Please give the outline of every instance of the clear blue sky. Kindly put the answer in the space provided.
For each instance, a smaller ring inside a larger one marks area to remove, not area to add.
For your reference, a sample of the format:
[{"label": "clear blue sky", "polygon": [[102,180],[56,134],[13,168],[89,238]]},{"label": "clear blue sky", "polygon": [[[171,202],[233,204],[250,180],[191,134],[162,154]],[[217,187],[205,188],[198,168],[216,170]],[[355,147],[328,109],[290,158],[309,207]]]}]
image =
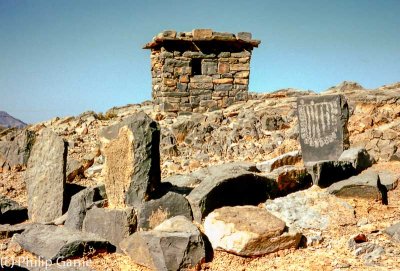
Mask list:
[{"label": "clear blue sky", "polygon": [[28,123],[49,119],[55,116],[76,115],[87,110],[104,111],[112,107],[141,102],[150,98],[151,86],[149,51],[140,48],[161,30],[189,31],[195,28],[212,28],[218,31],[234,32],[245,31],[252,32],[254,38],[262,40],[260,47],[254,50],[251,66],[250,90],[262,92],[291,87],[321,91],[344,80],[353,80],[370,89],[385,84],[400,81],[400,0],[331,0],[221,1],[211,0],[193,1],[185,0],[181,1],[57,0],[0,0],[0,108]]}]

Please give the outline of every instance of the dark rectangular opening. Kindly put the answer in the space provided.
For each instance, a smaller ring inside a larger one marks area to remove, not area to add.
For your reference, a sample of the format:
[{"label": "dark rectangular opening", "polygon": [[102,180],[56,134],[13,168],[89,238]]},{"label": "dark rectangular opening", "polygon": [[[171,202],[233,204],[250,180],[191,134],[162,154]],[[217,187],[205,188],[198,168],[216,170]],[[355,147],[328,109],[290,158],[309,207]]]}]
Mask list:
[{"label": "dark rectangular opening", "polygon": [[201,75],[201,59],[199,58],[193,58],[191,61],[192,71],[192,75]]}]

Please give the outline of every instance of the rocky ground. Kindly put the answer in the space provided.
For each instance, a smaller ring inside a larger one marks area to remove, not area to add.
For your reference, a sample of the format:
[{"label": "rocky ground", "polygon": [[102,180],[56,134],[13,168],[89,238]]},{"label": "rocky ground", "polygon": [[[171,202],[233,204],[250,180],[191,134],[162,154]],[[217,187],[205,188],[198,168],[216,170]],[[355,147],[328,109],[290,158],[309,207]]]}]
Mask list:
[{"label": "rocky ground", "polygon": [[[46,127],[51,129],[69,142],[67,172],[69,177],[68,182],[88,187],[103,183],[101,171],[104,160],[100,150],[101,144],[98,132],[103,128],[119,122],[123,119],[142,110],[161,125],[161,169],[163,179],[178,174],[188,174],[209,166],[241,161],[258,163],[291,151],[299,150],[296,110],[296,98],[313,93],[291,89],[287,89],[266,94],[252,94],[249,101],[231,106],[226,109],[202,114],[198,113],[165,114],[161,112],[150,102],[110,109],[106,114],[87,112],[75,117],[56,118],[48,121],[29,126],[29,130],[36,133]],[[400,243],[393,242],[383,231],[389,226],[400,221],[400,187],[388,192],[388,205],[383,205],[380,200],[343,198],[356,212],[346,223],[339,223],[342,217],[335,219],[335,201],[322,197],[323,201],[333,203],[330,207],[331,222],[329,228],[319,229],[303,229],[303,234],[314,237],[314,243],[304,248],[280,251],[260,257],[243,257],[221,251],[215,251],[213,260],[201,265],[201,270],[343,270],[400,270]],[[387,170],[400,175],[400,83],[385,86],[372,90],[367,90],[355,83],[345,82],[321,94],[344,94],[348,100],[351,114],[349,122],[350,141],[351,147],[364,147],[377,162],[372,168],[378,170]],[[25,168],[4,163],[0,158],[0,193],[24,206],[28,205],[24,176]],[[148,270],[133,262],[129,257],[119,253],[91,255],[89,252],[85,257],[91,261],[92,268],[96,270]],[[371,253],[381,246],[385,252],[378,255],[363,253],[356,254],[354,246],[349,246],[349,239],[359,234],[365,234],[369,244],[374,244]],[[24,256],[33,259],[31,254],[12,244],[9,239],[2,239],[0,245],[0,258]],[[10,130],[2,130],[0,134],[1,141],[9,141],[13,134]],[[325,189],[314,187],[307,189],[307,194],[324,193]]]}]

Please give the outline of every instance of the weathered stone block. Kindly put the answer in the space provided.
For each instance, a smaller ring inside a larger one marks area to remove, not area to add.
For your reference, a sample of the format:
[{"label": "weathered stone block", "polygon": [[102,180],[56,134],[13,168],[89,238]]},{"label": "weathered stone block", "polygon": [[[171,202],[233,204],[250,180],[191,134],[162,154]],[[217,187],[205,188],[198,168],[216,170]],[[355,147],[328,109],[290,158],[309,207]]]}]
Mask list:
[{"label": "weathered stone block", "polygon": [[248,71],[240,71],[235,74],[235,78],[249,78],[249,76],[250,72]]},{"label": "weathered stone block", "polygon": [[104,145],[103,149],[103,153],[105,157],[104,174],[104,182],[110,206],[120,207],[131,206],[139,206],[143,202],[150,199],[153,193],[160,183],[160,155],[159,151],[160,133],[160,126],[142,111],[127,118],[120,123],[108,127],[102,130],[100,134],[100,138]]},{"label": "weathered stone block", "polygon": [[228,91],[232,90],[232,84],[216,84],[214,87],[215,91]]},{"label": "weathered stone block", "polygon": [[175,76],[184,75],[190,75],[192,72],[192,68],[188,66],[189,67],[176,67],[175,66],[174,71],[173,70]]},{"label": "weathered stone block", "polygon": [[190,78],[190,82],[193,83],[212,83],[213,78],[211,77],[213,76],[207,75],[195,75]]},{"label": "weathered stone block", "polygon": [[176,79],[168,78],[164,78],[163,81],[163,83],[165,86],[172,87],[176,86]]},{"label": "weathered stone block", "polygon": [[188,75],[182,75],[179,77],[179,81],[182,83],[189,83],[190,80]]},{"label": "weathered stone block", "polygon": [[218,73],[221,74],[225,74],[230,72],[230,67],[229,63],[223,62],[219,62],[218,67]]},{"label": "weathered stone block", "polygon": [[204,61],[203,59],[201,68],[202,74],[208,75],[212,75],[217,73],[217,62],[212,62]]},{"label": "weathered stone block", "polygon": [[213,86],[215,86],[211,83],[189,83],[189,88],[192,89],[209,89],[209,90],[213,89]]},{"label": "weathered stone block", "polygon": [[67,144],[64,140],[49,129],[44,129],[37,138],[33,146],[25,175],[25,181],[27,186],[28,200],[28,214],[30,219],[34,222],[50,222],[63,214],[64,194],[64,190],[66,179],[66,174]]},{"label": "weathered stone block", "polygon": [[212,29],[194,29],[193,31],[192,29],[193,40],[208,40],[212,38],[213,33]]},{"label": "weathered stone block", "polygon": [[349,138],[348,140],[347,124],[349,116],[349,112],[347,102],[343,95],[324,95],[322,96],[311,96],[298,98],[297,103],[297,111],[299,120],[300,140],[304,162],[327,160],[338,160],[343,151],[348,146]]},{"label": "weathered stone block", "polygon": [[231,64],[230,66],[230,70],[233,71],[248,71],[250,70],[250,66],[249,63],[241,63],[239,64]]},{"label": "weathered stone block", "polygon": [[188,87],[188,84],[186,83],[177,83],[177,90],[181,92],[186,92]]},{"label": "weathered stone block", "polygon": [[214,79],[213,82],[215,84],[232,84],[233,82],[233,78],[221,78],[219,79]]},{"label": "weathered stone block", "polygon": [[248,51],[245,50],[241,52],[231,53],[231,57],[241,58],[246,57],[250,57],[251,55],[252,54]]},{"label": "weathered stone block", "polygon": [[234,84],[244,85],[248,85],[249,81],[248,79],[240,78],[235,78],[234,80]]},{"label": "weathered stone block", "polygon": [[238,32],[236,36],[238,37],[236,38],[242,40],[246,41],[250,41],[252,38],[252,33],[248,32]]},{"label": "weathered stone block", "polygon": [[208,108],[215,106],[217,106],[217,102],[213,100],[204,100],[200,101],[200,106]]},{"label": "weathered stone block", "polygon": [[229,52],[222,52],[218,54],[218,58],[229,58],[231,53]]}]

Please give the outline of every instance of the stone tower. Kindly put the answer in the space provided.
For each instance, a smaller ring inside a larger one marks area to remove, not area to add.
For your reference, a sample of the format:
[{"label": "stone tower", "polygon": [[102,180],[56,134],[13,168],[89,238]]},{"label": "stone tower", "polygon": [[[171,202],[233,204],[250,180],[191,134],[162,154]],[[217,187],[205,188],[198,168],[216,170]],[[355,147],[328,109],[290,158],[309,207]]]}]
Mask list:
[{"label": "stone tower", "polygon": [[160,33],[142,48],[151,50],[152,94],[153,99],[159,104],[162,111],[167,112],[202,112],[226,107],[237,101],[246,101],[248,97],[248,88],[250,72],[250,62],[252,50],[260,44],[260,40],[253,40],[251,33],[241,31],[237,34],[216,32],[210,29],[196,29],[191,32],[164,31]]}]

